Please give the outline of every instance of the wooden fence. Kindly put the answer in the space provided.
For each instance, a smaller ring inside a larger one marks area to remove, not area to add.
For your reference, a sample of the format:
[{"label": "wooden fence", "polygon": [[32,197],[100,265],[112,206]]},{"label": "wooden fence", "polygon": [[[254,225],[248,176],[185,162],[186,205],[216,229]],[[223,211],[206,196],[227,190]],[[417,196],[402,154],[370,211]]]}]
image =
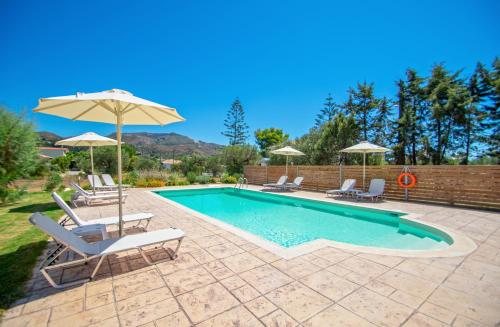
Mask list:
[{"label": "wooden fence", "polygon": [[[477,166],[411,166],[410,170],[417,178],[417,185],[409,190],[409,200],[486,208],[500,209],[500,166]],[[288,166],[289,181],[299,175],[304,177],[303,190],[320,191],[339,188],[341,180],[354,177],[357,181],[357,188],[362,188],[362,180],[363,166],[357,166],[329,166]],[[403,166],[384,165],[386,166],[366,166],[366,188],[371,178],[382,178],[386,180],[386,197],[390,199],[404,200],[404,189],[397,184],[397,177],[402,172]],[[245,166],[244,173],[250,184],[260,184],[277,181],[280,176],[285,174],[285,166]]]}]

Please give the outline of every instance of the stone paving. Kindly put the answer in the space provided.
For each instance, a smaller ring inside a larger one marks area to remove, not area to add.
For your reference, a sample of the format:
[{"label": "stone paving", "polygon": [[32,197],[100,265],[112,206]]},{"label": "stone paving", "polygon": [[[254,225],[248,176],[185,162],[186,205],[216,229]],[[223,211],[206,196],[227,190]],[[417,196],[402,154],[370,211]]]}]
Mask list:
[{"label": "stone paving", "polygon": [[[500,319],[500,213],[432,205],[388,201],[366,204],[372,207],[425,214],[423,220],[458,230],[472,238],[478,245],[477,250],[465,257],[421,259],[386,256],[350,252],[329,247],[289,260],[285,260],[239,237],[159,200],[145,190],[130,190],[125,212],[153,212],[155,216],[148,230],[175,226],[184,230],[187,236],[182,245],[177,259],[150,266],[134,251],[109,258],[102,266],[96,280],[80,286],[62,290],[52,289],[38,272],[28,284],[28,295],[5,313],[1,326],[194,326],[452,326],[498,326]],[[116,215],[116,204],[75,209],[82,218]],[[84,276],[95,262],[85,266],[67,269],[56,276],[65,282]],[[300,191],[295,195],[324,199],[324,194]],[[156,259],[166,256],[158,250],[150,255]],[[345,203],[345,201],[332,199],[328,201]]]}]

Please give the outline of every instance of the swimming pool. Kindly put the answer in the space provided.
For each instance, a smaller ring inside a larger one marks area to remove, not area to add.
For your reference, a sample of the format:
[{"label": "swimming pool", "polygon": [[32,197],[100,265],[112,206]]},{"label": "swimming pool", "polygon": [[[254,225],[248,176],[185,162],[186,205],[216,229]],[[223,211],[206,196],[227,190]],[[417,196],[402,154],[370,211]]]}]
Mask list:
[{"label": "swimming pool", "polygon": [[453,241],[447,234],[431,227],[401,218],[406,214],[402,213],[335,204],[318,201],[247,190],[242,190],[231,188],[206,188],[200,189],[161,191],[155,191],[158,195],[201,213],[275,243],[283,247],[288,248],[319,239],[323,239],[363,246],[403,250],[437,250],[447,248]]}]

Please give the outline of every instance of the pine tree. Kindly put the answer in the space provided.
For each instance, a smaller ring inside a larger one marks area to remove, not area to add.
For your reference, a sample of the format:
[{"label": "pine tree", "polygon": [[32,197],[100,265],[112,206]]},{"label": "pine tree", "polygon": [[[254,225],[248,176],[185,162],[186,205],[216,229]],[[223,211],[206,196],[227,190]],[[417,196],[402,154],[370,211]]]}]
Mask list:
[{"label": "pine tree", "polygon": [[482,83],[486,89],[485,93],[487,97],[487,101],[485,104],[483,113],[486,116],[481,125],[485,130],[486,135],[485,140],[487,147],[486,155],[490,156],[497,159],[497,163],[500,164],[500,115],[499,111],[500,105],[500,58],[495,58],[491,72],[490,74],[486,70],[482,72]]},{"label": "pine tree", "polygon": [[394,127],[396,135],[396,143],[393,149],[394,149],[395,163],[398,165],[404,165],[406,162],[406,154],[407,134],[408,126],[407,111],[408,101],[406,83],[402,80],[400,80],[396,83],[398,87],[397,101],[398,103],[398,118],[395,123]]},{"label": "pine tree", "polygon": [[330,93],[329,93],[327,98],[325,100],[324,107],[317,116],[316,120],[315,121],[315,127],[319,127],[329,120],[330,122],[333,118],[338,112],[338,106],[333,100],[333,98]]},{"label": "pine tree", "polygon": [[406,79],[408,103],[406,116],[408,132],[408,138],[407,142],[410,161],[411,164],[416,165],[419,148],[419,144],[421,143],[421,139],[424,135],[427,123],[427,118],[429,114],[426,98],[425,90],[423,86],[425,79],[419,76],[416,71],[412,69],[408,69],[406,73]]},{"label": "pine tree", "polygon": [[378,105],[378,101],[374,94],[374,88],[373,83],[369,84],[365,82],[362,84],[358,83],[356,89],[350,88],[349,91],[349,100],[344,106],[348,112],[348,113],[353,115],[360,129],[360,135],[362,139],[368,141],[372,138],[373,134],[372,132],[373,120]]},{"label": "pine tree", "polygon": [[248,136],[248,126],[245,122],[245,116],[243,107],[239,99],[237,97],[232,104],[230,108],[224,121],[224,125],[227,129],[221,134],[229,138],[229,145],[238,145],[245,144]]},{"label": "pine tree", "polygon": [[387,97],[383,97],[378,101],[378,105],[375,117],[374,118],[372,126],[374,136],[373,137],[374,142],[378,145],[387,146],[390,138],[388,137],[391,133],[391,111],[392,103]]},{"label": "pine tree", "polygon": [[466,107],[470,99],[468,91],[462,80],[459,79],[460,71],[452,73],[446,70],[442,64],[434,66],[427,87],[427,91],[428,99],[432,114],[429,127],[432,129],[433,133],[430,140],[435,144],[432,148],[432,160],[433,164],[439,164],[443,163],[446,153],[452,149],[458,126],[463,123],[462,119]]}]

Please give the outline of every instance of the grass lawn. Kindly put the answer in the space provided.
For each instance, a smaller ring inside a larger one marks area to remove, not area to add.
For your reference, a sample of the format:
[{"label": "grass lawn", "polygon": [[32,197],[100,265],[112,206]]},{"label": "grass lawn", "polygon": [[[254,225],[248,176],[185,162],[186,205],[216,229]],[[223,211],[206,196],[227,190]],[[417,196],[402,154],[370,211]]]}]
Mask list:
[{"label": "grass lawn", "polygon": [[[23,296],[24,284],[31,277],[31,273],[38,257],[44,249],[48,237],[44,233],[37,229],[28,222],[28,217],[35,212],[41,212],[55,219],[59,218],[63,213],[52,199],[49,192],[33,192],[27,194],[20,200],[15,203],[4,205],[0,205],[0,318],[10,304],[19,298]],[[69,198],[70,193],[62,193],[65,199]]]}]

